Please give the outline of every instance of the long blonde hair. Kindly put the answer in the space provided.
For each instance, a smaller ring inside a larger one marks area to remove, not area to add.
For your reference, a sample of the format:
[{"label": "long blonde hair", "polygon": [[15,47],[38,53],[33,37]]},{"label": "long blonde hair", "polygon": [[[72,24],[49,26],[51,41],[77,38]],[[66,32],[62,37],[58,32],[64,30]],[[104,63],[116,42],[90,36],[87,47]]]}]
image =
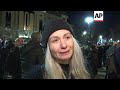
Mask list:
[{"label": "long blonde hair", "polygon": [[[83,57],[82,51],[76,39],[73,37],[74,45],[74,51],[73,55],[71,59],[71,61],[69,65],[70,65],[70,69],[69,74],[71,75],[76,79],[89,79],[90,77],[90,76],[86,69],[85,65],[85,61]],[[66,79],[66,78],[63,71],[61,67],[53,58],[50,51],[48,43],[47,46],[45,58],[45,78],[50,79]]]}]

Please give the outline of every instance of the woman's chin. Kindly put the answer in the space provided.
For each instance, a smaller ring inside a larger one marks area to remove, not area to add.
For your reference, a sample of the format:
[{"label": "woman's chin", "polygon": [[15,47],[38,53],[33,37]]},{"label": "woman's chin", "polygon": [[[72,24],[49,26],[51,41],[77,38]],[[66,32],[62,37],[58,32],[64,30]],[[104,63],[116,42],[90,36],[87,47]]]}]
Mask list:
[{"label": "woman's chin", "polygon": [[71,60],[70,57],[68,57],[64,58],[66,57],[59,59],[58,62],[62,64],[68,64],[70,61]]}]

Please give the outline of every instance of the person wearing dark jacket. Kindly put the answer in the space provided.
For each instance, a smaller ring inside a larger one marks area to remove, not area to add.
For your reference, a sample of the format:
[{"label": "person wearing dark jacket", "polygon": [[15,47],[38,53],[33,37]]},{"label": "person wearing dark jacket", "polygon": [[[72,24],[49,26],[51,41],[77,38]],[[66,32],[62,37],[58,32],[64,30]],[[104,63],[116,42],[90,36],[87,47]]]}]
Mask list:
[{"label": "person wearing dark jacket", "polygon": [[7,57],[11,49],[14,48],[14,45],[12,40],[9,40],[6,45],[2,46],[0,52],[1,57],[0,58],[0,76],[3,80],[4,76],[4,68],[6,60]]},{"label": "person wearing dark jacket", "polygon": [[[22,38],[18,38],[15,40],[15,44],[14,48],[13,48],[10,50],[6,59],[5,66],[5,79],[9,79],[7,78],[14,79],[21,79],[21,67],[20,54],[20,46],[24,45],[22,44],[24,43]],[[12,77],[7,77],[10,76]]]},{"label": "person wearing dark jacket", "polygon": [[91,45],[90,50],[88,54],[87,59],[91,68],[92,74],[93,74],[92,78],[95,78],[97,74],[98,70],[98,56],[97,52],[96,47],[95,45]]},{"label": "person wearing dark jacket", "polygon": [[25,45],[22,47],[21,48],[21,55],[24,59],[25,57],[26,62],[31,63],[33,65],[41,64],[45,62],[43,60],[44,54],[43,49],[41,45],[40,46],[41,37],[42,39],[40,32],[33,32],[31,36],[31,40]]},{"label": "person wearing dark jacket", "polygon": [[26,44],[22,47],[21,48],[22,65],[22,78],[24,78],[25,77],[27,73],[29,73],[30,70],[33,70],[33,67],[36,67],[36,65],[40,65],[44,64],[44,51],[40,43],[40,42],[42,38],[41,33],[39,32],[33,32],[31,35],[31,40]]}]

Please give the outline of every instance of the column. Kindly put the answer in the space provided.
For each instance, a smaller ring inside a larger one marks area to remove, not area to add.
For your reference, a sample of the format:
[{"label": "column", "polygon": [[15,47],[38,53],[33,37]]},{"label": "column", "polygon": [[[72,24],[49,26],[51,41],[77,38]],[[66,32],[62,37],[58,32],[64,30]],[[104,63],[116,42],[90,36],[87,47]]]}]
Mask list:
[{"label": "column", "polygon": [[24,12],[23,11],[19,11],[19,30],[24,30]]}]

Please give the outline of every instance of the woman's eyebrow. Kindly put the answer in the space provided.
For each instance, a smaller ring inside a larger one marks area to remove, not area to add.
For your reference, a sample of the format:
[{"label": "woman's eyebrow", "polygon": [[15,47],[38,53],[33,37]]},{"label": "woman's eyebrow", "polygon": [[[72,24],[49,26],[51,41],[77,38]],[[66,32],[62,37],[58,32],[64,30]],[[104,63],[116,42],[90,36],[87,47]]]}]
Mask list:
[{"label": "woman's eyebrow", "polygon": [[52,38],[60,38],[57,36],[54,36],[50,37],[50,41]]},{"label": "woman's eyebrow", "polygon": [[69,33],[70,35],[72,34],[68,32],[68,33],[64,34],[64,36],[68,35]]}]

